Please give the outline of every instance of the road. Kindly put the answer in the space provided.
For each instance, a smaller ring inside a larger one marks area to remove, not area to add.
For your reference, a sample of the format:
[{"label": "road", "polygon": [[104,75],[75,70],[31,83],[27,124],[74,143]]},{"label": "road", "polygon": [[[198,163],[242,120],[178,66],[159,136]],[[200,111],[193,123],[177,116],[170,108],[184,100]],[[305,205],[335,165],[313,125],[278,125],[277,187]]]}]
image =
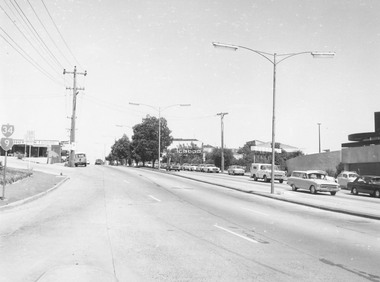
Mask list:
[{"label": "road", "polygon": [[35,201],[0,213],[0,254],[6,254],[0,261],[0,281],[150,281],[154,280],[187,281],[380,281],[380,271],[377,264],[380,259],[380,221],[330,212],[275,200],[148,170],[122,167],[90,166],[70,170],[70,180],[54,191]]}]

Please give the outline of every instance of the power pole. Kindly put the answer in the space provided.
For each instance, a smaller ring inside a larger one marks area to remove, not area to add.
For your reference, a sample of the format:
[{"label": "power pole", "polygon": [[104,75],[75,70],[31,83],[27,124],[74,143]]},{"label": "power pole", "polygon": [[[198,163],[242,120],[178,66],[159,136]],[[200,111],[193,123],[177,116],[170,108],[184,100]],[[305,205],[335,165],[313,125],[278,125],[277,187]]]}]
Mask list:
[{"label": "power pole", "polygon": [[224,121],[223,123],[224,116],[228,114],[228,113],[224,112],[226,113],[221,112],[216,114],[221,116],[221,172],[224,173]]},{"label": "power pole", "polygon": [[75,148],[75,140],[76,110],[76,97],[79,93],[78,89],[79,90],[84,90],[84,88],[79,88],[77,87],[76,78],[77,74],[86,76],[87,74],[87,70],[83,73],[81,73],[77,72],[76,66],[74,66],[74,71],[72,72],[67,72],[64,68],[63,74],[73,74],[73,87],[68,87],[65,89],[73,90],[73,105],[71,121],[70,138],[70,146],[71,146],[70,150],[69,161],[69,166],[74,168]]}]

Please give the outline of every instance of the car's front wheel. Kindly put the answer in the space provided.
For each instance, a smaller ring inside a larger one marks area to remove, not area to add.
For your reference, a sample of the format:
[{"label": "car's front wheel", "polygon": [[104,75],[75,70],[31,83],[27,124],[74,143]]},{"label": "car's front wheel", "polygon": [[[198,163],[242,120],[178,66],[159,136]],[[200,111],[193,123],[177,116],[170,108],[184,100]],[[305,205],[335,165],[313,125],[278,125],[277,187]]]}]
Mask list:
[{"label": "car's front wheel", "polygon": [[310,189],[311,194],[316,194],[317,192],[315,188],[315,186],[311,186]]},{"label": "car's front wheel", "polygon": [[374,197],[379,198],[380,198],[380,190],[375,190],[373,194]]},{"label": "car's front wheel", "polygon": [[351,189],[351,193],[355,195],[358,195],[358,191],[356,187],[354,187]]},{"label": "car's front wheel", "polygon": [[332,196],[336,195],[336,192],[330,192],[330,193]]},{"label": "car's front wheel", "polygon": [[292,191],[297,191],[297,189],[294,184],[291,185]]}]

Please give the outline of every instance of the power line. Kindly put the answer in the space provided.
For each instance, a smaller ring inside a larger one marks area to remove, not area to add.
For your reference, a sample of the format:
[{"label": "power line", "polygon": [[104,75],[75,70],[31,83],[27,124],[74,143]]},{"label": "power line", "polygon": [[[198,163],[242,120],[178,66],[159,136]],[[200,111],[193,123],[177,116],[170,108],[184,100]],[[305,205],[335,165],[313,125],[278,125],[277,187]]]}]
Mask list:
[{"label": "power line", "polygon": [[[19,27],[16,23],[16,20],[12,19],[10,15],[6,12],[4,8],[0,5],[0,7],[6,15],[8,18],[21,34],[24,38],[31,46],[42,59],[51,67],[53,71],[55,71],[57,75],[61,75],[60,74],[56,69],[41,53],[27,37],[25,34]],[[15,13],[13,11],[7,3],[8,2],[5,2],[9,9],[13,14],[16,17]],[[22,17],[21,19],[23,20]]]},{"label": "power line", "polygon": [[62,52],[53,39],[43,23],[33,7],[29,0],[27,0],[27,1],[30,6],[36,17],[40,23],[41,25],[44,29],[49,38],[53,44],[59,52],[69,65],[71,65],[70,61],[67,58]]},{"label": "power line", "polygon": [[[16,0],[14,0],[18,8],[21,12],[24,20],[24,18],[26,19],[28,28],[32,30],[34,32],[33,34],[38,40],[39,38],[39,42],[43,48],[47,51],[53,60],[57,65],[58,66],[63,69],[64,67],[54,55],[44,41],[35,28],[29,19],[19,5]],[[16,8],[16,12],[20,14],[21,15],[19,11],[17,9],[13,4],[12,2],[11,2],[14,7]]]},{"label": "power line", "polygon": [[68,50],[73,58],[74,58],[75,62],[77,63],[79,67],[83,69],[83,68],[71,50],[64,38],[59,30],[50,13],[48,9],[43,0],[40,1],[43,3],[43,4],[47,13],[49,16],[53,24],[61,38],[65,45]]}]

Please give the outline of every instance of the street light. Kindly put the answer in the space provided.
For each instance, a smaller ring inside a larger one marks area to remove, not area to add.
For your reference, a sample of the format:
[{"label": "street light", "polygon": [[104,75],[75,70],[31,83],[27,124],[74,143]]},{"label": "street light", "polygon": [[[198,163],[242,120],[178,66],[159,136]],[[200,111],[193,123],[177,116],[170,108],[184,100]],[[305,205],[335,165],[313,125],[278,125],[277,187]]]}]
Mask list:
[{"label": "street light", "polygon": [[161,146],[161,112],[171,107],[178,106],[183,107],[187,106],[191,106],[191,104],[175,104],[164,107],[163,108],[159,107],[158,108],[151,105],[141,103],[137,103],[129,102],[130,105],[139,106],[141,105],[146,106],[152,108],[157,111],[158,111],[158,119],[159,123],[158,128],[158,169],[159,171],[161,166],[160,164]]},{"label": "street light", "polygon": [[320,127],[321,123],[317,123],[318,125],[318,129],[319,143],[319,153],[321,153],[321,142]]},{"label": "street light", "polygon": [[245,49],[253,52],[263,57],[270,62],[273,66],[273,102],[272,125],[272,159],[271,182],[271,193],[274,194],[274,176],[275,154],[275,107],[276,85],[276,68],[278,64],[287,59],[298,55],[305,54],[311,54],[315,58],[332,58],[335,56],[335,52],[328,52],[308,51],[293,53],[280,54],[274,53],[269,53],[252,49],[247,47],[236,45],[222,43],[212,42],[213,46],[217,48],[224,48],[236,51],[239,49]]}]

